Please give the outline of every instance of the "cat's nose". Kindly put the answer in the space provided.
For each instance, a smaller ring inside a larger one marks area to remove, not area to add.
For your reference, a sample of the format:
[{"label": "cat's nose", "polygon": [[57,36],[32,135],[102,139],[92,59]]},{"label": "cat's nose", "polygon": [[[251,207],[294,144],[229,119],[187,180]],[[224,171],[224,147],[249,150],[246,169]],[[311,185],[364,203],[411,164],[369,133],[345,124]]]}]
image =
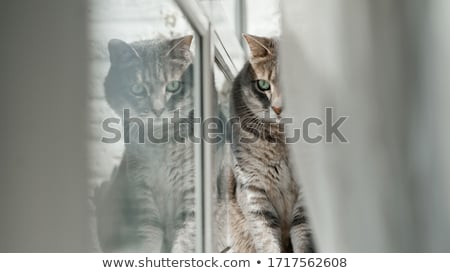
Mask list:
[{"label": "cat's nose", "polygon": [[280,115],[282,111],[282,107],[280,107],[272,106],[273,111],[278,115]]},{"label": "cat's nose", "polygon": [[160,117],[163,112],[165,108],[156,108],[158,109],[154,109],[153,111],[157,117]]}]

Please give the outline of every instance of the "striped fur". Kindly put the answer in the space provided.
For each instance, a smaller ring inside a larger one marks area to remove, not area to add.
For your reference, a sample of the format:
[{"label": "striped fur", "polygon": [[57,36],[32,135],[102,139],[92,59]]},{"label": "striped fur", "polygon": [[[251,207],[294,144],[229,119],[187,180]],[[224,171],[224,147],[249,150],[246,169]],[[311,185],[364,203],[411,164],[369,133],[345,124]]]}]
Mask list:
[{"label": "striped fur", "polygon": [[[169,135],[170,139],[168,143],[153,143],[149,141],[138,143],[139,133],[137,126],[131,126],[130,144],[126,144],[121,164],[109,183],[105,183],[98,192],[97,205],[98,234],[103,251],[110,252],[194,252],[195,240],[194,157],[193,144],[188,141],[178,144],[172,137],[175,130],[163,131],[161,125],[154,125],[155,136]],[[111,107],[121,116],[124,109],[129,109],[133,117],[141,117],[144,122],[149,118],[155,119],[159,116],[169,118],[173,117],[173,112],[179,109],[181,118],[192,116],[193,107],[192,92],[192,70],[191,66],[192,58],[189,48],[193,36],[188,36],[178,39],[165,41],[155,40],[137,42],[130,44],[115,40],[110,44],[111,68],[105,82],[105,90],[106,98]],[[175,94],[167,94],[164,89],[168,81],[181,79],[184,83],[182,91]],[[137,81],[146,85],[148,94],[144,96],[134,96],[130,90]],[[188,136],[192,131],[187,126],[181,128],[183,135]],[[164,111],[156,113],[156,107],[164,106]]]},{"label": "striped fur", "polygon": [[[231,113],[233,118],[240,118],[239,126],[233,131],[232,154],[232,165],[226,175],[229,188],[228,197],[228,208],[231,230],[231,252],[313,252],[312,237],[303,205],[299,187],[292,176],[288,158],[288,152],[278,114],[272,108],[281,106],[281,92],[278,83],[277,42],[273,39],[244,35],[250,48],[252,57],[235,79],[231,99]],[[256,80],[262,80],[269,81],[271,87],[269,91],[261,92],[255,84]],[[274,118],[275,122],[269,122],[267,117]],[[244,141],[249,138],[253,141]]]}]

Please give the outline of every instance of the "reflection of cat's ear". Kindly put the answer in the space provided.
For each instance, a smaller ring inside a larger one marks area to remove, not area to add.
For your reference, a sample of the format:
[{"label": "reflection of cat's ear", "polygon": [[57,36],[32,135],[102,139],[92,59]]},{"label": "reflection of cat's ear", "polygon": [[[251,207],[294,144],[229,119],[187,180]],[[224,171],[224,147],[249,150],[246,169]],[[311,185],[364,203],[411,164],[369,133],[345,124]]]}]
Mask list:
[{"label": "reflection of cat's ear", "polygon": [[180,49],[184,51],[188,51],[190,48],[192,41],[193,37],[192,35],[188,35],[183,37],[174,39],[170,41],[169,42],[168,50],[166,54],[166,56],[172,55],[178,49]]},{"label": "reflection of cat's ear", "polygon": [[120,65],[127,64],[139,58],[137,52],[130,45],[123,41],[118,39],[111,39],[108,44],[108,48],[110,57],[111,64],[114,65]]},{"label": "reflection of cat's ear", "polygon": [[248,46],[249,46],[252,57],[263,57],[269,55],[273,55],[274,44],[272,39],[250,35],[248,34],[243,34],[243,36],[247,42]]}]

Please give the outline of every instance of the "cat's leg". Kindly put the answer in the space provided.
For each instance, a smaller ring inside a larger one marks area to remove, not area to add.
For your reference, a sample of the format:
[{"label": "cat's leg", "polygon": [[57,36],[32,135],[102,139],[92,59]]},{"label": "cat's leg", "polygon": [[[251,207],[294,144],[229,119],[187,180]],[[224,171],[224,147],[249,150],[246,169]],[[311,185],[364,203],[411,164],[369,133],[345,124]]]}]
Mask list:
[{"label": "cat's leg", "polygon": [[231,248],[229,252],[236,253],[252,253],[256,252],[254,240],[252,235],[250,232],[251,227],[250,226],[238,204],[232,200],[230,203],[230,211],[229,209],[230,217],[230,232],[231,242],[230,246]]},{"label": "cat's leg", "polygon": [[130,251],[135,252],[144,252],[155,253],[163,251],[164,231],[164,225],[161,221],[161,214],[153,192],[147,187],[143,186],[136,190],[133,198],[129,200],[128,207],[123,212],[128,220],[127,221],[127,227],[124,238],[129,238],[130,243],[126,242]]},{"label": "cat's leg", "polygon": [[250,253],[255,252],[255,249],[252,236],[249,232],[249,227],[247,226],[247,222],[237,202],[235,190],[236,186],[236,180],[232,169],[229,165],[224,165],[220,172],[220,173],[217,183],[218,190],[215,217],[215,222],[216,240],[217,246],[216,251],[224,253]]},{"label": "cat's leg", "polygon": [[303,203],[300,195],[296,203],[293,212],[292,222],[290,234],[293,250],[296,253],[315,252],[311,229],[305,212]]},{"label": "cat's leg", "polygon": [[227,214],[225,201],[221,199],[217,199],[215,212],[214,215],[215,215],[214,220],[214,225],[216,240],[216,251],[220,252],[224,251],[226,252],[230,245],[228,241],[227,240],[228,231],[227,226],[227,217],[226,212]]},{"label": "cat's leg", "polygon": [[116,184],[106,184],[99,189],[97,205],[97,219],[98,235],[103,252],[160,252],[164,233],[161,227],[159,214],[153,200],[148,203],[132,201],[122,198],[121,192],[117,189]]},{"label": "cat's leg", "polygon": [[176,231],[176,236],[171,252],[176,253],[191,253],[195,252],[195,233],[196,229],[195,222],[195,217],[194,213],[189,213],[181,225]]},{"label": "cat's leg", "polygon": [[157,253],[162,252],[164,236],[164,231],[158,224],[154,225],[148,224],[140,227],[136,231],[135,237],[136,237],[138,242],[130,247],[131,252]]},{"label": "cat's leg", "polygon": [[190,253],[195,252],[195,235],[196,231],[195,218],[195,191],[193,185],[193,180],[190,188],[184,190],[182,194],[182,198],[183,202],[176,208],[175,227],[175,238],[173,242],[173,246],[171,252],[176,253]]},{"label": "cat's leg", "polygon": [[257,184],[250,181],[245,185],[238,185],[236,189],[237,191],[237,197],[238,203],[247,222],[247,226],[249,227],[249,233],[252,235],[256,252],[280,253],[281,249],[280,243],[281,239],[280,219],[278,214],[268,197],[264,189]]}]

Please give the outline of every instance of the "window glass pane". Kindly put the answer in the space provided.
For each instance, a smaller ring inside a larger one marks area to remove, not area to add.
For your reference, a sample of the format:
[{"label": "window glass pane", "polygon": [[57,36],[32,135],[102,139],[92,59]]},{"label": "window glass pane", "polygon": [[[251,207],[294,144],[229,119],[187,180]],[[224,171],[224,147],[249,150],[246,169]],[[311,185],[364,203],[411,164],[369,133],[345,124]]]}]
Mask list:
[{"label": "window glass pane", "polygon": [[238,29],[237,23],[238,25],[236,10],[238,4],[236,0],[200,0],[201,4],[208,15],[212,23],[214,24],[215,28],[228,30],[232,32]]},{"label": "window glass pane", "polygon": [[105,1],[91,0],[89,6],[90,78],[89,111],[91,132],[89,150],[90,182],[92,206],[91,224],[93,245],[98,251],[139,252],[195,252],[195,155],[192,140],[192,119],[194,115],[194,74],[198,63],[195,43],[198,39],[177,5],[171,1],[143,0],[115,0]]},{"label": "window glass pane", "polygon": [[281,29],[281,14],[279,5],[280,1],[278,0],[246,0],[246,32],[253,35],[263,36],[270,37],[275,37],[280,35]]},{"label": "window glass pane", "polygon": [[227,142],[230,138],[227,125],[230,117],[229,103],[229,99],[232,86],[232,82],[220,68],[216,62],[214,65],[214,87],[217,94],[217,109],[216,114],[218,118],[218,127],[220,132],[221,140],[216,146],[215,161],[217,180],[216,190],[217,194],[216,203],[216,221],[215,226],[217,246],[216,249],[219,252],[226,250],[229,245],[227,239],[229,235],[228,226],[228,196],[226,176],[225,173],[229,170],[230,150]]},{"label": "window glass pane", "polygon": [[239,69],[243,64],[243,52],[239,42],[240,41],[243,28],[243,21],[240,17],[242,11],[241,7],[243,4],[236,0],[201,0],[200,2],[209,19],[213,25],[217,40],[216,46],[218,47],[225,48],[229,57],[235,63],[232,65]]}]

